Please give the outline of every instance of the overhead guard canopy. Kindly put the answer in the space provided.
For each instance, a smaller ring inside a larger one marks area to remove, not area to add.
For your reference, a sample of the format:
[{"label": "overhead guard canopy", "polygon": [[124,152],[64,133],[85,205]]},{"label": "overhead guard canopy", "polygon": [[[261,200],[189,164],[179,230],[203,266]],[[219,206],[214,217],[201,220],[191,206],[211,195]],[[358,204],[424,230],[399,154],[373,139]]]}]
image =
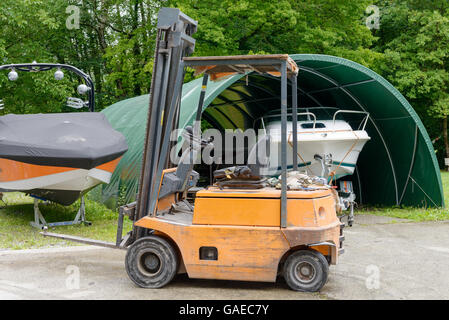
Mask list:
[{"label": "overhead guard canopy", "polygon": [[192,57],[183,58],[186,65],[194,69],[195,69],[195,76],[204,73],[208,74],[212,81],[222,80],[225,78],[239,74],[246,74],[251,72],[255,72],[258,74],[268,74],[277,77],[281,77],[281,72],[279,68],[279,62],[284,61],[286,62],[287,72],[287,77],[290,78],[297,75],[298,71],[298,67],[294,60],[287,54],[276,54],[272,55],[246,55],[224,56]]}]

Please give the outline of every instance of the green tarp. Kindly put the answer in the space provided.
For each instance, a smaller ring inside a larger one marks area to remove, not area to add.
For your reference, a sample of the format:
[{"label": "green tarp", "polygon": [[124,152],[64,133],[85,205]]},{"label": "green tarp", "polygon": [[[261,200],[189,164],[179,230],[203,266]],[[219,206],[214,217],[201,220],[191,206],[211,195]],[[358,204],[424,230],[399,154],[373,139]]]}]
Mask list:
[{"label": "green tarp", "polygon": [[[367,143],[360,156],[353,179],[358,203],[374,205],[444,206],[443,194],[440,173],[432,144],[422,123],[413,109],[403,96],[386,80],[371,70],[354,62],[337,57],[322,55],[297,54],[290,56],[296,61],[300,68],[298,79],[299,108],[321,106],[345,109],[369,111],[370,117],[366,129],[372,139]],[[238,75],[219,82],[209,82],[202,116],[216,128],[239,128],[243,129],[253,127],[254,120],[272,110],[279,109],[280,102],[279,91],[281,81],[277,78],[252,73],[248,75]],[[121,161],[109,185],[102,187],[102,201],[114,203],[118,198],[119,204],[131,201],[137,192],[137,188],[148,105],[148,96],[142,96],[114,104],[103,111],[113,127],[124,134],[128,141],[129,149]],[[180,127],[184,127],[193,121],[201,88],[201,78],[184,84],[180,117]]]}]

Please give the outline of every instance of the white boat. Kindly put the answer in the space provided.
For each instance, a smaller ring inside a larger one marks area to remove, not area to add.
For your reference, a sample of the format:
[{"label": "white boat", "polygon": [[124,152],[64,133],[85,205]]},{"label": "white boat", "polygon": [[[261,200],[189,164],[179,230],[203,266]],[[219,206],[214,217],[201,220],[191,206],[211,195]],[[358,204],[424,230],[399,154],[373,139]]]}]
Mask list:
[{"label": "white boat", "polygon": [[[334,108],[311,108],[302,110],[298,113],[297,132],[297,146],[298,168],[305,171],[310,175],[319,176],[327,178],[331,176],[336,179],[353,174],[359,155],[365,144],[370,138],[365,130],[369,115],[369,113],[349,110],[341,110]],[[266,134],[259,137],[258,144],[261,148],[268,136],[270,140],[269,145],[268,159],[261,168],[261,175],[274,176],[280,172],[281,166],[279,159],[281,159],[281,123],[279,113],[261,118]],[[287,149],[288,169],[293,168],[293,133],[292,122],[288,120],[287,127],[288,144]],[[337,116],[344,114],[361,114],[363,118],[355,130],[347,121],[338,119]],[[324,109],[327,119],[318,119],[320,113],[322,117]],[[291,113],[287,115],[291,120]]]}]

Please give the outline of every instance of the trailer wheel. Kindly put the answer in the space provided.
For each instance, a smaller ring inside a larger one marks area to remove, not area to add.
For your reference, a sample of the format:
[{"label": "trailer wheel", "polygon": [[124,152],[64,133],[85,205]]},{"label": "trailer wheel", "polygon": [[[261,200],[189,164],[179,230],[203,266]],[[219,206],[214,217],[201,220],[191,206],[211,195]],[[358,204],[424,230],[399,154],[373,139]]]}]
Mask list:
[{"label": "trailer wheel", "polygon": [[128,249],[125,260],[125,266],[129,277],[134,283],[143,288],[160,288],[166,285],[173,279],[177,272],[178,266],[178,260],[176,251],[171,244],[161,237],[151,235],[138,240]]},{"label": "trailer wheel", "polygon": [[327,281],[329,269],[328,263],[325,257],[319,252],[311,250],[300,250],[292,253],[285,262],[283,273],[286,282],[291,289],[296,291],[311,292],[319,291]]}]

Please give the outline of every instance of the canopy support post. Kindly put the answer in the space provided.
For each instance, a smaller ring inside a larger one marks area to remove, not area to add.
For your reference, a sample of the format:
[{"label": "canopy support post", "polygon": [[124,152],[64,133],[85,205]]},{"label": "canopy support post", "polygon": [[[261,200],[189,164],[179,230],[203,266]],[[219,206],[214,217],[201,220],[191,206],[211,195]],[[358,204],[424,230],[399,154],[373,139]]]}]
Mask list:
[{"label": "canopy support post", "polygon": [[282,62],[281,67],[281,220],[281,227],[286,229],[287,225],[287,67],[286,62]]},{"label": "canopy support post", "polygon": [[297,148],[298,150],[297,132],[298,134],[297,127],[297,104],[298,106],[297,99],[297,76],[293,76],[292,79],[292,125],[293,137],[292,135],[293,141],[293,170],[296,171],[298,170],[298,155]]}]

